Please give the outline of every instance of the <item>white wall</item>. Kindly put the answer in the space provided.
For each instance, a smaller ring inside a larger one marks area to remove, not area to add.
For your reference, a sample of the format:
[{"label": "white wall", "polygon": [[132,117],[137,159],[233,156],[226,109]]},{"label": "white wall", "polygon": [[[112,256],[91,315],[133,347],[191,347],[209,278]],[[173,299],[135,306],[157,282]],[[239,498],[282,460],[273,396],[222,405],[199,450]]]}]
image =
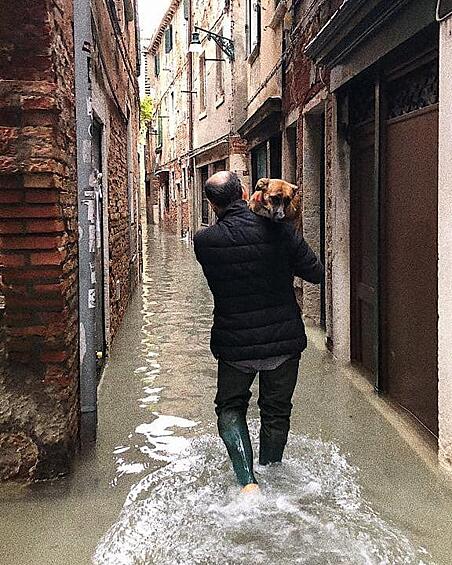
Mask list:
[{"label": "white wall", "polygon": [[439,329],[439,360],[439,454],[440,462],[452,470],[452,314],[452,157],[452,17],[441,24],[440,39],[440,93],[439,142],[439,200],[438,204],[439,214],[438,234],[439,256]]}]

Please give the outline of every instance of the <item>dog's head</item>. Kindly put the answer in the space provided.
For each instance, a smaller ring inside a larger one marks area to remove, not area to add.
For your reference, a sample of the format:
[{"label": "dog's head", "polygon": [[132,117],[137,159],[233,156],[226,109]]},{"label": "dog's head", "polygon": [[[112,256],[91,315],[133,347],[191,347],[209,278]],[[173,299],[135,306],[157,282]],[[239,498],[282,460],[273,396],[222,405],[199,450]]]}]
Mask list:
[{"label": "dog's head", "polygon": [[260,203],[260,213],[268,217],[273,221],[282,221],[286,219],[293,219],[297,211],[294,205],[294,200],[297,194],[298,187],[283,180],[278,179],[261,178],[256,185],[256,192],[260,193],[259,199]]}]

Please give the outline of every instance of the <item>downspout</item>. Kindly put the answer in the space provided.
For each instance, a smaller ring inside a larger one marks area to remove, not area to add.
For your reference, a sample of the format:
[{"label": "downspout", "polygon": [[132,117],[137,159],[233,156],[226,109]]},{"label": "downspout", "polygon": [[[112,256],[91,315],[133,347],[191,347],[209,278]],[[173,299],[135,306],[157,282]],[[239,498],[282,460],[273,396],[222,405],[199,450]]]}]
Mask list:
[{"label": "downspout", "polygon": [[75,74],[76,121],[77,155],[78,218],[79,240],[79,267],[78,271],[79,281],[79,339],[80,363],[81,444],[94,441],[96,437],[97,417],[97,386],[96,363],[95,330],[96,296],[95,266],[96,236],[96,212],[95,185],[97,181],[92,166],[92,128],[93,122],[90,74],[92,39],[90,0],[74,0],[74,28]]},{"label": "downspout", "polygon": [[187,89],[188,91],[188,116],[189,138],[189,170],[190,174],[189,179],[189,184],[191,192],[191,237],[193,237],[197,227],[197,200],[195,192],[195,160],[192,154],[194,143],[193,103],[193,54],[188,49],[194,29],[193,6],[193,0],[188,0],[188,22],[187,55],[188,59],[187,63],[188,81]]}]

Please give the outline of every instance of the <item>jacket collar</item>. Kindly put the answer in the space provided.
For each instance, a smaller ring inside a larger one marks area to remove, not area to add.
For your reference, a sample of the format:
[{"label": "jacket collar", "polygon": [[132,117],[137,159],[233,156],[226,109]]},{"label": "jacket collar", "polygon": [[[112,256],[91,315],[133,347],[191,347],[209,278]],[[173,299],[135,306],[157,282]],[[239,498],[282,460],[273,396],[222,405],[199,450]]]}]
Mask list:
[{"label": "jacket collar", "polygon": [[244,200],[237,200],[221,211],[221,212],[218,216],[218,220],[222,220],[228,216],[239,215],[243,213],[243,211],[248,210],[248,203]]}]

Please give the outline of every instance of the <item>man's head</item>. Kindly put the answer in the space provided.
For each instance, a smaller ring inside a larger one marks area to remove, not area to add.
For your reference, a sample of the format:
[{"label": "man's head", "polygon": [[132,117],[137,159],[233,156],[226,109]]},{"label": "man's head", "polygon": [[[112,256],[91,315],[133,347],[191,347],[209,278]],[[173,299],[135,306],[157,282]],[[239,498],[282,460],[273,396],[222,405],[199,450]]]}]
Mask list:
[{"label": "man's head", "polygon": [[244,198],[244,193],[241,182],[237,174],[229,171],[221,171],[211,176],[207,181],[205,187],[205,193],[215,212],[217,213],[231,204],[236,201]]}]

